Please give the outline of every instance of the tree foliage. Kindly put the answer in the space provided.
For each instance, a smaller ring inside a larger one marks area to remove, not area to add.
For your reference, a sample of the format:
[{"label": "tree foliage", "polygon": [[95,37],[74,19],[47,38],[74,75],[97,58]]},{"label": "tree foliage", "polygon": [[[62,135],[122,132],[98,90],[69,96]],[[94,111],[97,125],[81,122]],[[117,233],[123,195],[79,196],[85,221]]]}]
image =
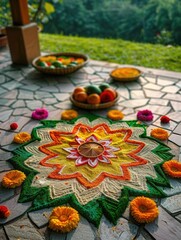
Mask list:
[{"label": "tree foliage", "polygon": [[[29,10],[31,21],[35,21],[42,26],[44,32],[62,34],[67,35],[91,37],[123,39],[128,40],[141,42],[158,43],[166,45],[170,44],[181,45],[181,0],[112,0],[78,0],[74,1],[70,0],[28,0]],[[0,0],[0,25],[8,25],[11,19],[10,17],[9,0]]]},{"label": "tree foliage", "polygon": [[169,0],[165,1],[161,0],[93,0],[78,0],[74,1],[68,0],[63,0],[61,4],[55,4],[56,11],[51,15],[51,19],[48,23],[44,24],[44,31],[51,33],[58,33],[67,35],[108,38],[122,38],[127,40],[145,42],[167,44],[181,44],[181,0]]}]

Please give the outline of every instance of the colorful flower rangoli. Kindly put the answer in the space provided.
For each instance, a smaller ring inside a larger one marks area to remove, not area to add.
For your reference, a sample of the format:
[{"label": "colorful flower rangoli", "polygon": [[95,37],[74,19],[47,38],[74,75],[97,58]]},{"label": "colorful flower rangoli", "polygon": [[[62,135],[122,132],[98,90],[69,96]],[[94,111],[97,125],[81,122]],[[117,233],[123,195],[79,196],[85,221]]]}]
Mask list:
[{"label": "colorful flower rangoli", "polygon": [[113,122],[107,119],[91,115],[86,115],[70,121],[42,121],[43,125],[32,130],[32,134],[33,138],[30,143],[26,144],[15,151],[15,155],[11,161],[15,167],[23,171],[27,176],[23,186],[19,202],[33,201],[30,210],[35,210],[47,207],[68,204],[76,209],[91,222],[98,226],[103,213],[111,222],[115,223],[124,211],[128,204],[130,195],[136,196],[140,195],[158,197],[163,197],[164,194],[158,186],[168,186],[168,181],[160,166],[166,161],[172,158],[169,147],[154,139],[146,136],[146,130],[144,126],[139,124],[135,121],[121,121]]}]

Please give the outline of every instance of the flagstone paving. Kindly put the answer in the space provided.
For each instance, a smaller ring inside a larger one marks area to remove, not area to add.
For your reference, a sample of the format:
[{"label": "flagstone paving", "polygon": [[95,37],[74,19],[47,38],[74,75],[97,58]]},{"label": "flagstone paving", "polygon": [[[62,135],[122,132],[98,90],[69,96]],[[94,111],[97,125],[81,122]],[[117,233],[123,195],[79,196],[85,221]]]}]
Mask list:
[{"label": "flagstone paving", "polygon": [[[75,86],[93,84],[104,82],[110,83],[120,94],[120,99],[114,108],[121,110],[125,115],[124,120],[132,120],[136,119],[137,110],[150,109],[154,114],[153,122],[149,123],[148,132],[155,127],[161,127],[166,129],[170,133],[169,138],[166,144],[171,147],[176,159],[181,162],[181,73],[155,69],[150,69],[142,67],[138,67],[143,73],[139,80],[132,82],[117,82],[112,80],[109,76],[109,72],[120,65],[111,63],[91,60],[86,67],[72,74],[65,76],[54,76],[44,75],[38,72],[30,66],[16,66],[12,65],[8,49],[4,48],[0,50],[0,182],[5,172],[14,169],[8,161],[12,156],[12,151],[18,146],[12,142],[14,134],[21,131],[31,132],[33,128],[39,125],[38,121],[31,119],[32,110],[42,107],[46,107],[50,113],[48,119],[59,120],[62,110],[73,108],[69,100],[70,94]],[[48,218],[53,208],[45,209],[28,213],[26,211],[32,203],[17,203],[21,188],[7,190],[0,187],[0,204],[10,207],[11,215],[6,219],[0,219],[0,239],[5,240],[9,239],[12,240],[40,240],[47,239],[56,240],[60,239],[73,240],[91,240],[95,239],[108,240],[127,240],[132,239],[145,240],[175,240],[180,239],[181,223],[181,180],[170,179],[171,188],[162,188],[169,197],[162,199],[155,199],[159,206],[160,213],[158,219],[152,223],[144,225],[138,225],[129,215],[129,206],[116,225],[114,226],[103,216],[99,228],[97,229],[85,219],[82,217],[77,229],[67,234],[56,233],[47,228]],[[163,115],[167,115],[171,120],[169,124],[161,124],[159,119]],[[9,128],[11,122],[17,122],[19,126],[17,130],[13,131]],[[100,110],[91,112],[96,113],[101,116],[106,116],[107,110]],[[76,109],[81,114],[86,113],[86,110]]]}]

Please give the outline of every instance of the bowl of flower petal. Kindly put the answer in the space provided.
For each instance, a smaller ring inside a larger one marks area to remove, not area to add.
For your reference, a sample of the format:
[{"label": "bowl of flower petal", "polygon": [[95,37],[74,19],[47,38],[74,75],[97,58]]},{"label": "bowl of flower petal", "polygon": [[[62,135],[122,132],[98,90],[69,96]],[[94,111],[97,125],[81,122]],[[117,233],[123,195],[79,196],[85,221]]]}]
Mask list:
[{"label": "bowl of flower petal", "polygon": [[107,108],[112,106],[118,101],[119,97],[119,96],[118,92],[114,89],[107,83],[103,83],[99,85],[78,86],[76,87],[70,97],[70,100],[73,104],[74,105],[80,108],[87,109],[102,109]]},{"label": "bowl of flower petal", "polygon": [[137,80],[141,75],[141,71],[138,69],[130,67],[123,67],[121,68],[117,68],[113,70],[110,74],[110,75],[114,80],[123,81],[130,81]]},{"label": "bowl of flower petal", "polygon": [[63,75],[72,73],[83,67],[89,61],[89,57],[86,55],[79,53],[75,53],[61,52],[63,53],[50,54],[38,57],[33,60],[32,65],[35,69],[41,72],[49,74],[59,75]]}]

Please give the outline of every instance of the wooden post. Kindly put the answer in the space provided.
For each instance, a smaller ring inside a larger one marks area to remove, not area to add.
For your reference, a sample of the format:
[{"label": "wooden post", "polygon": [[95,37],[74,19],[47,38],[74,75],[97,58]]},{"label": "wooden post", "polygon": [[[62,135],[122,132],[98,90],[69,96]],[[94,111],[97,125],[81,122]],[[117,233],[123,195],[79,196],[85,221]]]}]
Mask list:
[{"label": "wooden post", "polygon": [[12,16],[13,22],[13,26],[7,27],[6,28],[9,46],[10,51],[12,60],[13,63],[18,64],[24,64],[26,65],[31,63],[33,59],[39,56],[40,56],[40,51],[38,35],[38,28],[36,23],[30,23],[28,11],[28,5],[27,0],[9,0],[10,2]]},{"label": "wooden post", "polygon": [[13,21],[13,25],[23,25],[28,24],[30,23],[28,9],[28,5],[27,0],[10,0],[10,5],[12,16]]}]

